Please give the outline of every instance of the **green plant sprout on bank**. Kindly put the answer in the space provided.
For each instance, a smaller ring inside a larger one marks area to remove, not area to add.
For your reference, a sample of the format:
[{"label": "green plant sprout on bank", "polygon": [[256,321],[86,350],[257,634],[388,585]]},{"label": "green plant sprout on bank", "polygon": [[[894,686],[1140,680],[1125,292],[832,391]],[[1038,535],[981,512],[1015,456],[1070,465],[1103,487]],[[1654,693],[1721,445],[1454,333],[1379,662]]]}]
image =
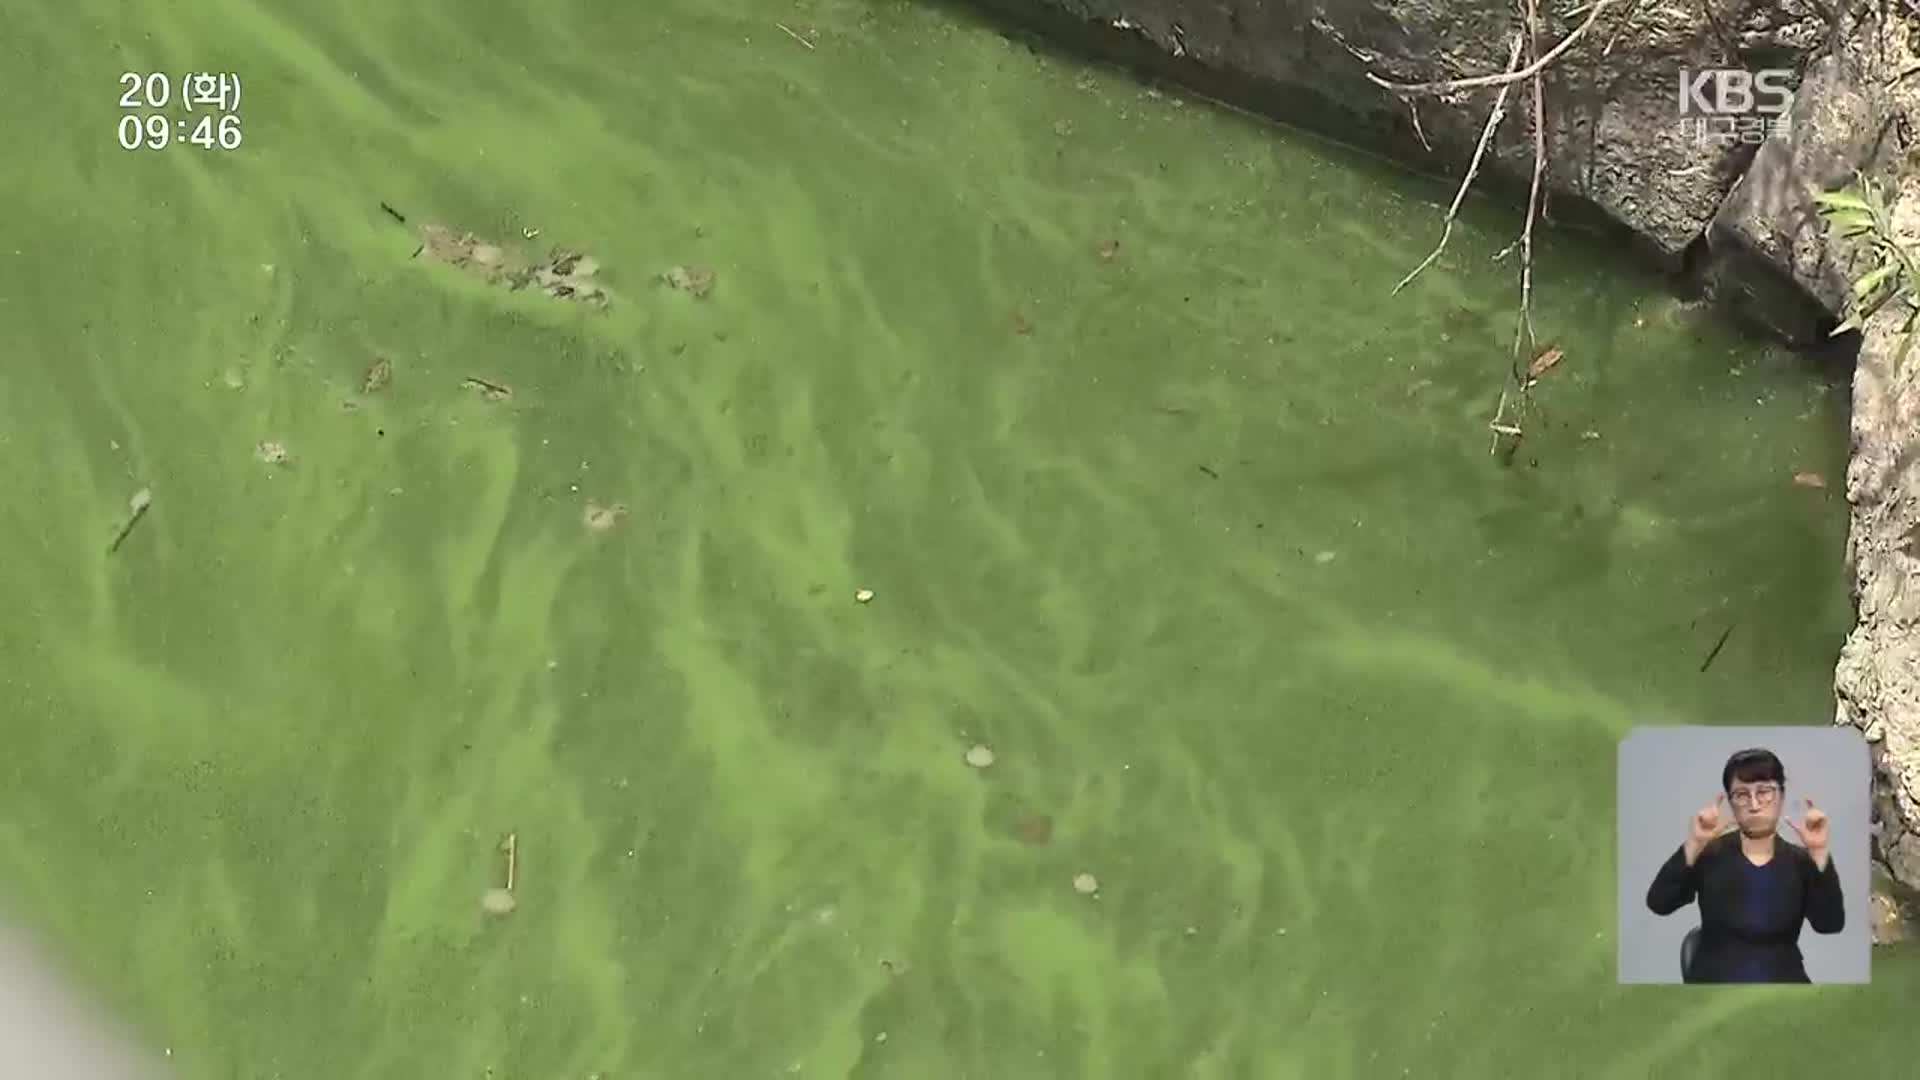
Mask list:
[{"label": "green plant sprout on bank", "polygon": [[1817,209],[1831,231],[1848,240],[1868,236],[1877,264],[1853,280],[1844,320],[1832,331],[1832,336],[1864,328],[1865,322],[1896,298],[1905,303],[1908,310],[1900,332],[1903,337],[1893,360],[1893,371],[1898,373],[1911,346],[1916,319],[1920,317],[1920,271],[1910,250],[1895,240],[1890,215],[1879,185],[1856,174],[1855,181],[1839,191],[1816,194]]}]

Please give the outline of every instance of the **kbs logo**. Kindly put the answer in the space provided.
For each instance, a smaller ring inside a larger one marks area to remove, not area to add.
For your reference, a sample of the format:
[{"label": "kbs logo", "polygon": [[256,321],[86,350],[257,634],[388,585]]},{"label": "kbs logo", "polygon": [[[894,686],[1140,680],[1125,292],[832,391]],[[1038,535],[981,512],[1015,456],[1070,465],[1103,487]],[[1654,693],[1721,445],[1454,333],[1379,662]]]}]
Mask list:
[{"label": "kbs logo", "polygon": [[1794,72],[1784,69],[1763,69],[1754,73],[1743,69],[1682,70],[1679,75],[1679,115],[1703,142],[1731,145],[1735,143],[1758,144],[1769,136],[1784,139],[1789,135],[1789,116],[1794,96],[1791,84]]},{"label": "kbs logo", "polygon": [[1679,103],[1681,117],[1704,115],[1745,115],[1753,113],[1784,114],[1790,110],[1793,99],[1791,84],[1793,71],[1780,69],[1764,69],[1755,73],[1740,69],[1710,69],[1691,71],[1683,69],[1679,77]]}]

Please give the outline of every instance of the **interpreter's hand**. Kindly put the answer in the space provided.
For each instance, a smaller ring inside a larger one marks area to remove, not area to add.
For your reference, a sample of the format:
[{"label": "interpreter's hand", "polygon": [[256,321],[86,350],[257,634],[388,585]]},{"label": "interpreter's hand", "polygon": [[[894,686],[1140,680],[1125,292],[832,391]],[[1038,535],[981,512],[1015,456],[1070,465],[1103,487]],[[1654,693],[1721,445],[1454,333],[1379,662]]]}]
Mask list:
[{"label": "interpreter's hand", "polygon": [[1725,812],[1725,793],[1716,796],[1713,802],[1704,807],[1694,815],[1691,824],[1689,843],[1697,847],[1701,847],[1733,826]]},{"label": "interpreter's hand", "polygon": [[1799,823],[1784,815],[1782,819],[1793,830],[1803,846],[1814,859],[1817,867],[1824,870],[1828,852],[1829,832],[1827,816],[1808,799],[1803,799],[1804,812]]}]

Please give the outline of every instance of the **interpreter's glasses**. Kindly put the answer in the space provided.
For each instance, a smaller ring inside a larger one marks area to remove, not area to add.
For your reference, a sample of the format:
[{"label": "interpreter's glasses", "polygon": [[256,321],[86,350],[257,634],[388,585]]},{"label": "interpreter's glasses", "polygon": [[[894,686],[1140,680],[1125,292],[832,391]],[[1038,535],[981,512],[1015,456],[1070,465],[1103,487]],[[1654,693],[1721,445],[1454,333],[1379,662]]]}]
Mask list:
[{"label": "interpreter's glasses", "polygon": [[1779,795],[1779,788],[1775,786],[1766,786],[1731,793],[1731,801],[1736,805],[1743,805],[1749,808],[1755,808],[1771,805]]}]

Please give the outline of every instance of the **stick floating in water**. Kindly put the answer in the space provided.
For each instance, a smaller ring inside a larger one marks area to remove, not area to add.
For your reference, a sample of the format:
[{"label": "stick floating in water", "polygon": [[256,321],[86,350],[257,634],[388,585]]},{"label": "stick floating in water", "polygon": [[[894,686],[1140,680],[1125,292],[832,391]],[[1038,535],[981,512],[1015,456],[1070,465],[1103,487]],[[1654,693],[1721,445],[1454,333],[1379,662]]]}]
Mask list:
[{"label": "stick floating in water", "polygon": [[1733,628],[1733,624],[1729,623],[1719,636],[1714,645],[1701,664],[1698,670],[1702,673],[1706,672],[1725,646]]},{"label": "stick floating in water", "polygon": [[518,907],[513,891],[516,883],[517,859],[517,833],[508,833],[499,846],[499,851],[505,855],[505,886],[490,889],[482,896],[481,908],[490,915],[500,917],[510,914]]},{"label": "stick floating in water", "polygon": [[130,515],[121,527],[108,549],[109,554],[117,552],[133,529],[150,507],[152,502],[152,493],[150,488],[142,488],[131,497],[129,504]]}]

